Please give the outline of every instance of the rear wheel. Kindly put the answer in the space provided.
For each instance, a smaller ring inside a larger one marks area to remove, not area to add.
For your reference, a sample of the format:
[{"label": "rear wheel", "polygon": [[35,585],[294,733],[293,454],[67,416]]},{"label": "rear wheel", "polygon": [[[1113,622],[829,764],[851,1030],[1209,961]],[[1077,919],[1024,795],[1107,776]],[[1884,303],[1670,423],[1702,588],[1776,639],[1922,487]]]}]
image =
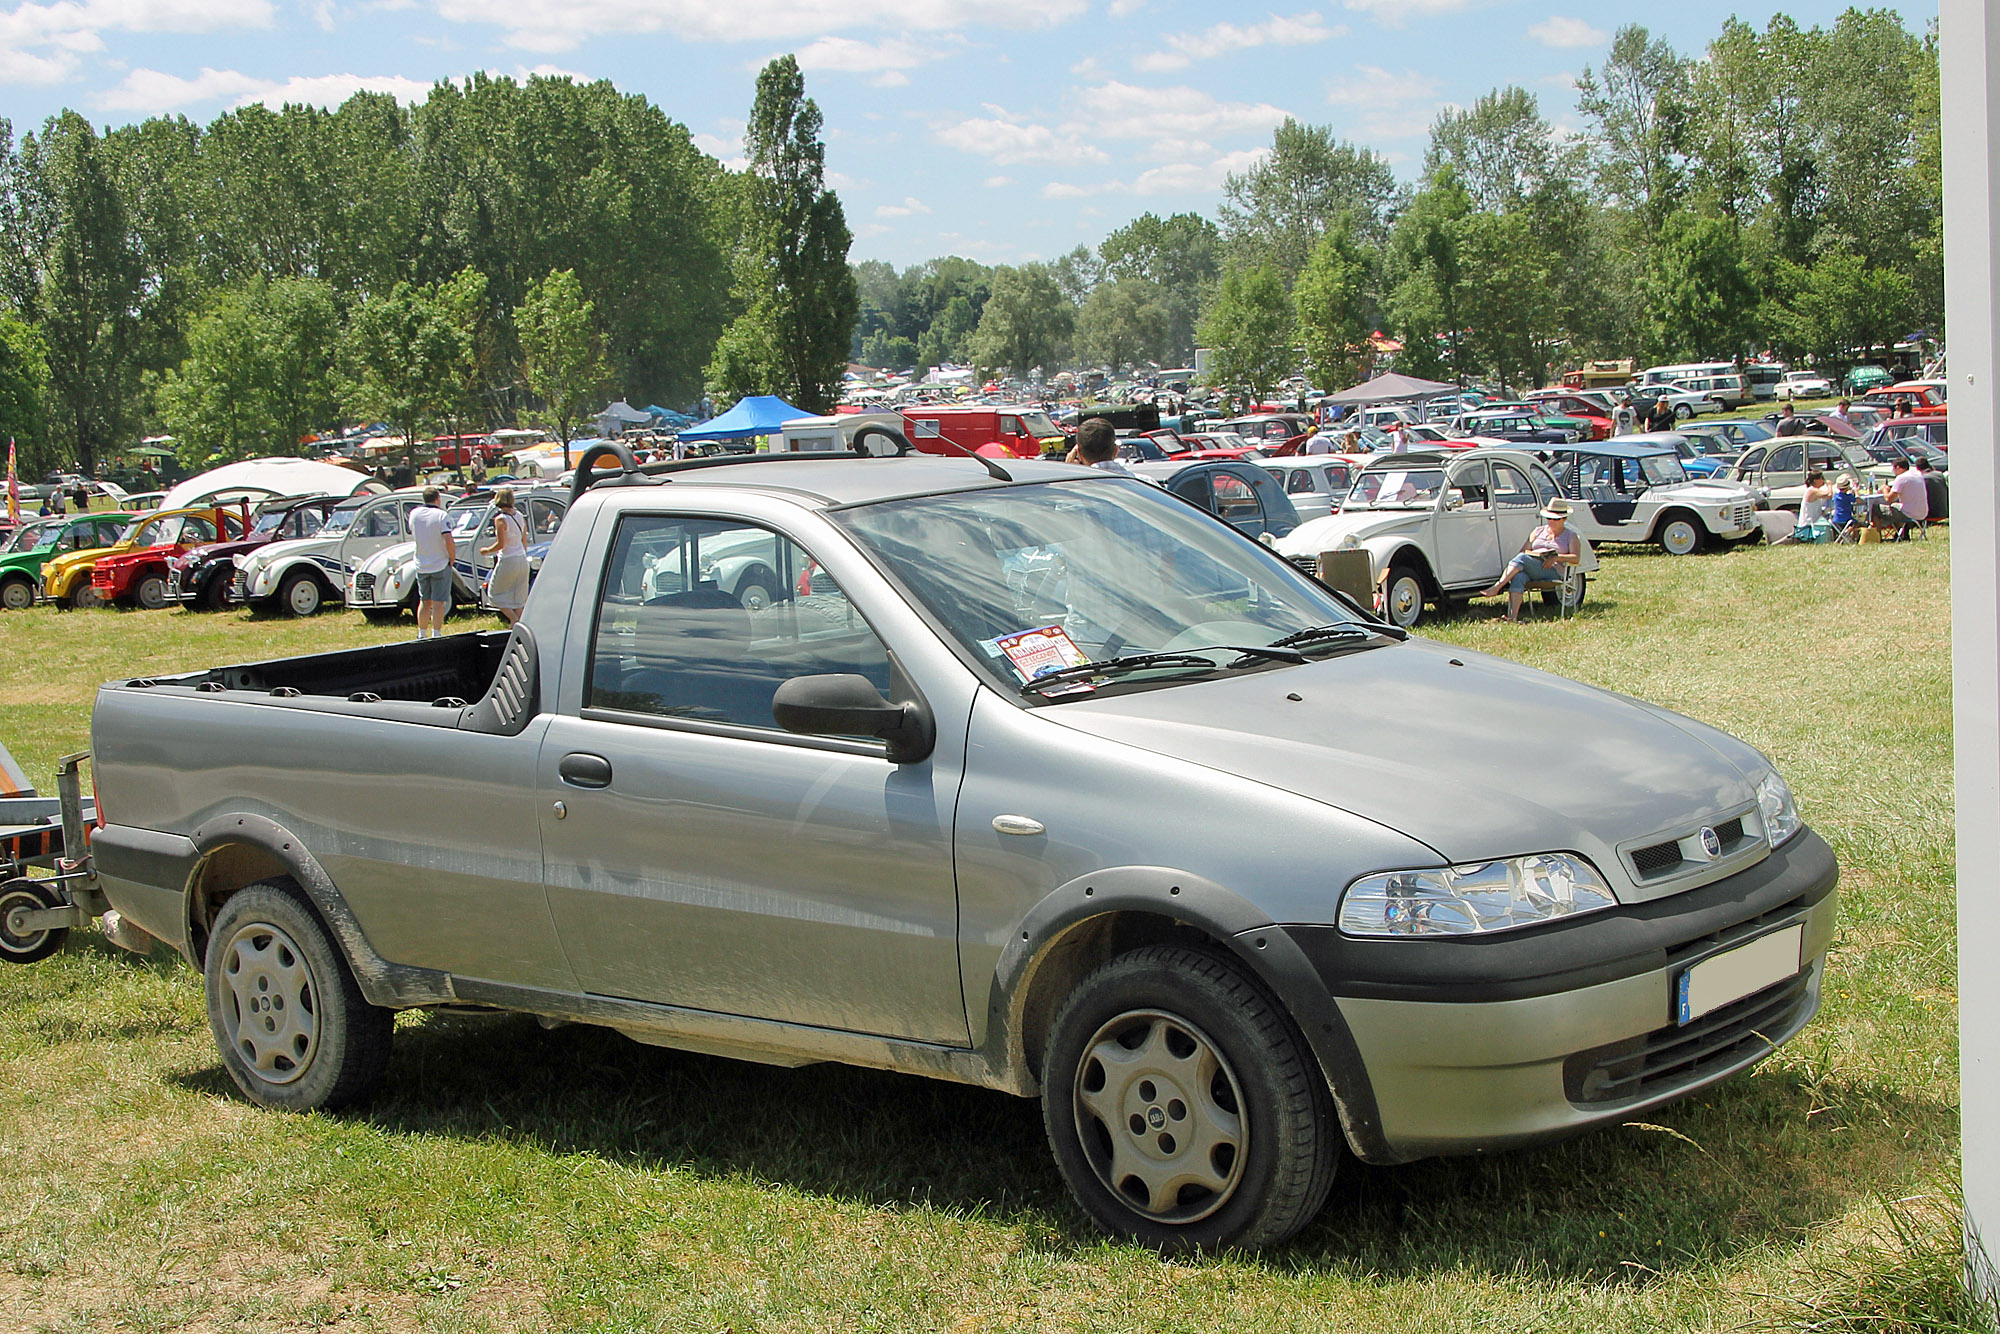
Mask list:
[{"label": "rear wheel", "polygon": [[368,1004],[334,942],[288,878],[253,884],[230,897],[212,927],[204,968],[207,1010],[224,1066],[243,1094],[258,1105],[292,1111],[339,1108],[368,1096],[387,1070],[394,1012]]},{"label": "rear wheel", "polygon": [[1399,562],[1391,565],[1385,587],[1385,613],[1393,624],[1406,629],[1413,627],[1421,620],[1424,612],[1425,591],[1422,578],[1415,567],[1407,563]]},{"label": "rear wheel", "polygon": [[1690,419],[1695,413],[1691,405],[1683,403],[1674,406],[1673,412],[1676,419],[1682,421]]},{"label": "rear wheel", "polygon": [[32,581],[22,577],[13,577],[0,584],[0,606],[7,610],[24,610],[32,607],[35,595]]},{"label": "rear wheel", "polygon": [[228,607],[229,576],[221,572],[211,576],[200,585],[192,604],[200,608],[211,611],[222,611]]},{"label": "rear wheel", "polygon": [[69,934],[69,927],[46,928],[35,930],[17,929],[13,918],[17,912],[41,910],[61,906],[61,901],[53,889],[27,877],[18,877],[0,884],[0,959],[14,963],[33,963],[61,949]]},{"label": "rear wheel", "polygon": [[1044,1119],[1053,1154],[1077,1200],[1096,1221],[1114,1233],[1170,1252],[1268,1246],[1292,1237],[1317,1214],[1332,1180],[1338,1147],[1327,1086],[1316,1062],[1281,1007],[1234,961],[1197,948],[1156,945],[1113,958],[1083,980],[1055,1018],[1043,1070]]},{"label": "rear wheel", "polygon": [[288,614],[299,617],[311,616],[319,611],[323,602],[323,592],[317,578],[303,570],[295,570],[285,576],[279,587],[277,602]]},{"label": "rear wheel", "polygon": [[134,590],[134,601],[138,607],[148,610],[156,610],[165,606],[167,601],[165,579],[158,574],[142,576]]}]

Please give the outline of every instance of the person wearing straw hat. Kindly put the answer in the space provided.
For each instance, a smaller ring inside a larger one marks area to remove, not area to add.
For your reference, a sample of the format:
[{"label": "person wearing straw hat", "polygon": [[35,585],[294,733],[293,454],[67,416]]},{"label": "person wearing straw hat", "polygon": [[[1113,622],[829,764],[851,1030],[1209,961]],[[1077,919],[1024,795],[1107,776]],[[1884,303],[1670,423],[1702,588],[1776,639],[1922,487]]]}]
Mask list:
[{"label": "person wearing straw hat", "polygon": [[1580,550],[1575,534],[1566,528],[1572,507],[1567,500],[1556,496],[1539,512],[1545,523],[1533,531],[1493,585],[1482,591],[1482,596],[1495,596],[1504,589],[1508,595],[1507,620],[1518,621],[1526,590],[1531,583],[1557,581],[1563,578],[1562,566],[1579,564]]}]

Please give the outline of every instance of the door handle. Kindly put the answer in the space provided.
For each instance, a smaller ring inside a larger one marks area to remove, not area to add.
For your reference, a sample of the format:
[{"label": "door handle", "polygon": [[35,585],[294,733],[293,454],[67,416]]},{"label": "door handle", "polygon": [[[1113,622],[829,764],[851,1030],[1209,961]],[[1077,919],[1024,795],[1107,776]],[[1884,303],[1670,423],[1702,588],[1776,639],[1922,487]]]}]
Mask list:
[{"label": "door handle", "polygon": [[574,752],[564,756],[559,763],[558,772],[563,782],[573,787],[595,789],[607,788],[612,781],[613,771],[610,762],[602,756],[581,752]]}]

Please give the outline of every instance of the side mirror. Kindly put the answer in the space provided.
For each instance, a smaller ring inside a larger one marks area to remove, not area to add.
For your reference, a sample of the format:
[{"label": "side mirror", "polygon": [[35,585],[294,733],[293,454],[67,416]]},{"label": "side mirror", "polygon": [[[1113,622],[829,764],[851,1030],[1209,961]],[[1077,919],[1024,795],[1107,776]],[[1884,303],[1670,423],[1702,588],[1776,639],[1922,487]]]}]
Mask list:
[{"label": "side mirror", "polygon": [[1443,507],[1448,511],[1460,509],[1465,503],[1462,492],[1453,490],[1446,493]]},{"label": "side mirror", "polygon": [[871,681],[861,675],[840,673],[793,677],[780,684],[773,697],[773,718],[781,728],[797,734],[878,737],[886,743],[888,758],[897,764],[914,763],[928,757],[935,745],[935,724],[928,710],[919,702],[892,703],[884,699]]}]

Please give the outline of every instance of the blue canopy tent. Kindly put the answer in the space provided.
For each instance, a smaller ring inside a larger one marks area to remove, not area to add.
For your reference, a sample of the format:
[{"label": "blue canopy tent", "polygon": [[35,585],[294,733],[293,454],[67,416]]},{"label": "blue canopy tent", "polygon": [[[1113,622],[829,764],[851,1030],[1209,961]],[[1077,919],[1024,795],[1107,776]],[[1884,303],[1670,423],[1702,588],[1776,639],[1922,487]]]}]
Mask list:
[{"label": "blue canopy tent", "polygon": [[704,423],[680,431],[678,438],[684,441],[726,440],[774,434],[783,423],[813,415],[774,396],[754,395],[743,398],[727,412]]}]

